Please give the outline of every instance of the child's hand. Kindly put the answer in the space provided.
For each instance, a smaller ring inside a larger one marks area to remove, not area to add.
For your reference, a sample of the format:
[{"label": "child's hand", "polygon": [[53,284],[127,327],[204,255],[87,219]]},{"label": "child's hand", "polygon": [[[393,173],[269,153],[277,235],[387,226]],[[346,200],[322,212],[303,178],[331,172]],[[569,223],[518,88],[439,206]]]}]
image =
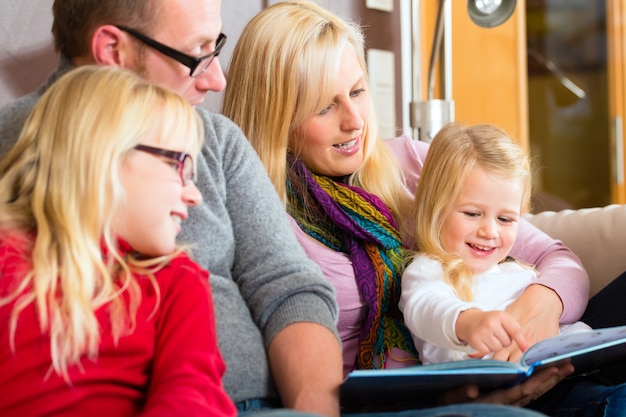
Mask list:
[{"label": "child's hand", "polygon": [[[559,320],[563,311],[560,299],[554,291],[542,285],[530,285],[523,294],[506,308],[506,311],[514,317],[522,327],[528,346],[546,338],[559,335]],[[494,354],[493,358],[513,362],[519,361],[523,353],[515,343]]]},{"label": "child's hand", "polygon": [[490,353],[500,351],[515,342],[523,352],[528,346],[520,325],[511,315],[503,311],[483,311],[476,309],[470,309],[459,314],[455,328],[457,336],[462,342],[466,343],[477,352],[469,356],[475,358],[480,358]]}]

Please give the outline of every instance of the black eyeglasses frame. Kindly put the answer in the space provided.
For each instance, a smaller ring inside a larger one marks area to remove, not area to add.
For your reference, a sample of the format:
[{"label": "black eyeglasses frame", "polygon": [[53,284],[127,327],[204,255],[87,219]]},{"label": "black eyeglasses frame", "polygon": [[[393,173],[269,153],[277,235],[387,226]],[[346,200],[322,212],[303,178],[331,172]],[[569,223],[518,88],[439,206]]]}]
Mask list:
[{"label": "black eyeglasses frame", "polygon": [[[200,57],[191,56],[157,41],[149,37],[134,29],[121,25],[116,25],[117,28],[129,34],[150,47],[182,64],[190,69],[190,77],[195,78],[204,73],[218,55],[226,42],[227,37],[224,33],[220,33],[216,41],[215,50],[207,55]],[[199,66],[204,60],[208,60],[204,66]]]}]

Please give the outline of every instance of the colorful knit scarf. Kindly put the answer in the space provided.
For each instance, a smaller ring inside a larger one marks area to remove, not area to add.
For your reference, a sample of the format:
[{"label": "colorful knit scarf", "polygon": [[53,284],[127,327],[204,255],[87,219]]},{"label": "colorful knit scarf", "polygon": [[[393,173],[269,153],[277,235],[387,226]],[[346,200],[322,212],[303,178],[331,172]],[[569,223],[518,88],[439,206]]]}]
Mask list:
[{"label": "colorful knit scarf", "polygon": [[417,359],[411,336],[405,326],[398,305],[400,293],[400,280],[406,250],[402,245],[396,222],[389,208],[376,196],[358,187],[339,183],[329,178],[311,173],[300,160],[289,159],[290,177],[287,182],[289,213],[306,233],[331,249],[348,254],[351,258],[359,292],[368,308],[365,324],[360,335],[358,352],[355,367],[359,369],[370,369],[376,366],[385,367],[386,354],[394,347],[408,351]]}]

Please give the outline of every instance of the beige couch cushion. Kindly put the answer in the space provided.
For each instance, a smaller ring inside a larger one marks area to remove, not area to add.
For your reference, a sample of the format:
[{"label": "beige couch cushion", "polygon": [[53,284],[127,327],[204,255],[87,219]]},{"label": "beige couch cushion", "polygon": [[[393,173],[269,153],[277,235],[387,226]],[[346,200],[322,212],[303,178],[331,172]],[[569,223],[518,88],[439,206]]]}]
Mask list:
[{"label": "beige couch cushion", "polygon": [[528,220],[552,237],[560,240],[580,257],[590,276],[591,282],[590,295],[594,295],[613,279],[626,270],[626,205],[610,205],[605,207],[554,212],[544,212],[527,216]]}]

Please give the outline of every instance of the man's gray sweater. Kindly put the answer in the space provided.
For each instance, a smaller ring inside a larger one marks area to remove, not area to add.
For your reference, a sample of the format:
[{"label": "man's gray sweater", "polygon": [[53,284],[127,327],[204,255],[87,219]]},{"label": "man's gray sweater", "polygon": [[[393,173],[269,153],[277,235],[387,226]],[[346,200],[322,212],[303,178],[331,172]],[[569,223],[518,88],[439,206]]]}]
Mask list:
[{"label": "man's gray sweater", "polygon": [[[297,241],[286,214],[259,158],[237,126],[225,117],[198,109],[205,122],[205,143],[197,162],[198,176],[197,185],[205,200],[200,206],[190,209],[190,216],[184,224],[179,240],[183,243],[191,243],[194,258],[209,271],[215,307],[219,344],[227,366],[224,385],[234,402],[258,398],[277,398],[268,363],[266,349],[275,335],[289,324],[297,322],[312,322],[321,324],[336,333],[337,308],[333,289],[314,262],[309,260]],[[73,68],[68,59],[61,57],[59,67],[37,91],[0,110],[0,153],[4,154],[15,142],[31,109],[49,86],[59,77]]]}]

